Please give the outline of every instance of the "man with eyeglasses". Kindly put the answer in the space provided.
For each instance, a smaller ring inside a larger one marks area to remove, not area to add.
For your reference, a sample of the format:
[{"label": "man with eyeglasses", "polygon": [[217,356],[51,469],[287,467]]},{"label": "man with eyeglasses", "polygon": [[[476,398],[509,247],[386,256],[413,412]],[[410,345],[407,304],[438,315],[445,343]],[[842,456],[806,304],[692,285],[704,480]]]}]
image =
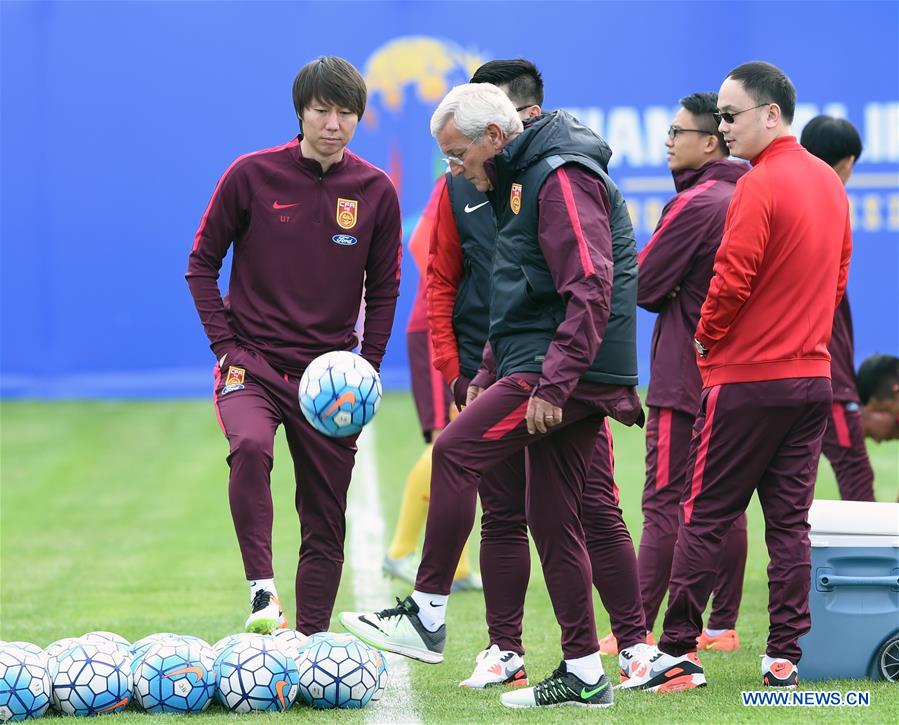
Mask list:
[{"label": "man with eyeglasses", "polygon": [[625,202],[605,170],[611,152],[605,143],[563,111],[540,115],[524,127],[511,101],[495,85],[483,83],[455,87],[432,115],[431,131],[445,155],[463,158],[453,169],[487,194],[498,221],[491,279],[489,341],[495,357],[497,381],[478,394],[437,440],[434,450],[431,502],[422,561],[413,593],[395,607],[377,612],[341,614],[342,625],[375,646],[432,663],[442,662],[446,636],[445,614],[453,566],[473,523],[475,499],[482,473],[526,448],[526,519],[537,546],[554,610],[562,631],[563,662],[542,683],[503,694],[500,702],[509,707],[541,707],[568,704],[603,708],[612,705],[611,683],[603,672],[593,614],[591,570],[581,519],[581,500],[598,433],[608,415],[628,425],[644,422],[636,387],[635,304],[636,296],[636,249]]},{"label": "man with eyeglasses", "polygon": [[723,540],[756,492],[764,514],[769,558],[769,637],[761,665],[763,685],[794,688],[798,684],[799,638],[809,631],[810,554],[808,512],[813,496],[818,459],[832,399],[829,342],[835,309],[844,294],[851,251],[848,201],[839,177],[826,163],[807,152],[790,132],[796,97],[794,85],[781,70],[765,62],[747,62],[729,73],[719,90],[717,120],[731,154],[749,160],[753,168],[739,180],[726,218],[724,235],[714,262],[714,273],[694,337],[704,392],[687,463],[690,481],[676,544],[660,654],[650,662],[645,675],[626,685],[651,690],[688,689],[706,684],[704,671],[695,651],[702,624],[702,611],[716,582]]},{"label": "man with eyeglasses", "polygon": [[[453,386],[460,409],[465,404],[470,382],[479,368],[489,326],[489,292],[496,227],[487,194],[478,190],[461,174],[453,173],[453,167],[464,166],[466,150],[460,149],[461,158],[448,159],[451,168],[440,182],[440,200],[435,216],[428,272],[428,312],[436,366]],[[524,603],[529,580],[530,558],[525,507],[525,463],[523,450],[482,474],[479,490],[482,505],[481,558],[489,639],[487,648],[478,654],[473,673],[459,685],[477,689],[494,684],[527,685],[522,637]],[[646,655],[645,632],[634,547],[620,508],[614,478],[611,432],[606,424],[599,431],[582,498],[582,524],[595,587],[607,609],[614,633],[621,642],[622,677]],[[525,126],[543,114],[543,80],[536,66],[526,59],[490,60],[473,73],[471,83],[492,83],[508,94]],[[472,396],[495,379],[486,373],[472,389]]]},{"label": "man with eyeglasses", "polygon": [[[717,93],[695,93],[682,99],[664,142],[677,194],[667,202],[653,235],[638,256],[639,273],[637,305],[658,314],[652,337],[647,403],[649,412],[646,434],[646,475],[642,504],[644,521],[638,556],[640,583],[646,626],[651,631],[668,586],[678,527],[679,506],[686,482],[687,457],[694,424],[700,405],[701,383],[692,340],[712,275],[712,265],[723,234],[726,213],[737,182],[749,170],[745,163],[728,159],[728,150],[714,120]],[[712,610],[698,643],[700,649],[733,650],[740,648],[735,626],[740,603],[747,550],[746,518],[740,515],[724,539]]]}]

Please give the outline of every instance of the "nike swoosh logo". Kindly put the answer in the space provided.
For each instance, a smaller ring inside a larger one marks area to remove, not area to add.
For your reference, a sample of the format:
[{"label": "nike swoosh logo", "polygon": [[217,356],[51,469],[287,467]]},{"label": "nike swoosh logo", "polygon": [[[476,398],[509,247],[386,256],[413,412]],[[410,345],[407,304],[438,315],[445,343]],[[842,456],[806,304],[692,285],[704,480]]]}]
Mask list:
[{"label": "nike swoosh logo", "polygon": [[585,700],[591,698],[608,687],[609,687],[610,682],[607,680],[604,684],[596,688],[591,690],[587,690],[587,688],[582,688],[580,693],[580,697]]},{"label": "nike swoosh logo", "polygon": [[287,204],[280,204],[276,199],[273,203],[273,209],[278,210],[290,208],[299,205],[299,202],[295,203]]},{"label": "nike swoosh logo", "polygon": [[203,671],[199,667],[193,666],[189,666],[166,673],[163,677],[170,678],[182,674],[194,673],[195,677],[198,682],[203,679]]},{"label": "nike swoosh logo", "polygon": [[429,602],[430,606],[433,607],[438,607],[445,606],[442,604],[438,604],[440,603],[435,604],[434,602]]},{"label": "nike swoosh logo", "polygon": [[127,706],[131,700],[130,695],[123,697],[123,698],[117,702],[105,708],[101,709],[96,712],[99,714],[104,714],[102,713],[112,712],[121,707]]},{"label": "nike swoosh logo", "polygon": [[473,212],[489,203],[489,200],[472,207],[467,203],[464,208],[464,212],[468,214]]},{"label": "nike swoosh logo", "polygon": [[370,621],[365,615],[359,617],[360,621],[386,634],[383,629],[382,629],[376,624]]},{"label": "nike swoosh logo", "polygon": [[275,685],[277,695],[280,701],[282,711],[286,711],[287,707],[286,701],[283,693],[288,684],[286,681],[280,680]]},{"label": "nike swoosh logo", "polygon": [[352,391],[348,391],[343,394],[326,410],[324,414],[326,417],[331,415],[338,410],[341,405],[348,402],[351,406],[355,404],[355,393]]}]

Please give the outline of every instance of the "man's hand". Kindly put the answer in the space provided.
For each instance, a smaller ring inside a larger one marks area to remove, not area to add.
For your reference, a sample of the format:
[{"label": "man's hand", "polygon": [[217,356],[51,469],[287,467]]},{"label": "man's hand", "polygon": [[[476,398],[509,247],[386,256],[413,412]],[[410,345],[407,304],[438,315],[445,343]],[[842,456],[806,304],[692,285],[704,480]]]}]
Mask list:
[{"label": "man's hand", "polygon": [[538,397],[532,397],[529,399],[526,416],[526,423],[529,434],[542,433],[546,433],[548,429],[558,425],[562,423],[562,409],[551,404]]},{"label": "man's hand", "polygon": [[465,405],[467,406],[471,404],[485,389],[475,384],[470,384],[467,391],[466,396],[466,400]]},{"label": "man's hand", "polygon": [[460,373],[450,384],[450,388],[457,411],[461,412],[462,408],[466,405],[467,395],[468,388],[470,384],[470,379]]}]

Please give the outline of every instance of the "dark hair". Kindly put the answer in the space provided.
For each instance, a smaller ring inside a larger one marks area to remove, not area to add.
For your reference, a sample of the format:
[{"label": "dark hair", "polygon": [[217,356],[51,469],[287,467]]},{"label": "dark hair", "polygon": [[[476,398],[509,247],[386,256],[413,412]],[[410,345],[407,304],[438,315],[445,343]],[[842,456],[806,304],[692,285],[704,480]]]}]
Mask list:
[{"label": "dark hair", "polygon": [[724,140],[723,134],[719,131],[713,115],[717,110],[717,94],[713,92],[697,92],[680,99],[679,104],[696,117],[699,128],[717,137],[720,151],[727,157],[730,153]]},{"label": "dark hair", "polygon": [[857,161],[861,154],[863,149],[861,138],[857,130],[849,121],[826,115],[819,115],[812,119],[803,129],[801,136],[801,145],[813,155],[825,161],[828,165],[833,166],[844,158],[851,156]]},{"label": "dark hair", "polygon": [[791,123],[794,116],[796,100],[796,91],[793,84],[783,71],[771,64],[760,61],[753,61],[741,65],[732,70],[726,77],[742,83],[745,90],[758,104],[775,103],[780,107],[781,113],[787,124]]},{"label": "dark hair", "polygon": [[479,67],[470,79],[470,83],[491,83],[498,86],[507,85],[509,89],[508,94],[510,98],[516,106],[525,104],[542,106],[544,98],[544,86],[542,76],[534,63],[522,58],[506,60],[492,60]]},{"label": "dark hair", "polygon": [[367,98],[367,89],[364,80],[355,67],[344,59],[334,56],[322,56],[305,65],[298,73],[293,84],[293,96],[294,106],[298,117],[302,117],[302,111],[311,104],[313,100],[347,109],[355,113],[361,118],[365,110]]},{"label": "dark hair", "polygon": [[865,406],[872,397],[879,400],[889,399],[893,397],[892,389],[895,384],[899,384],[899,360],[896,356],[881,354],[875,354],[865,359],[860,366],[856,377],[859,396],[861,403]]}]

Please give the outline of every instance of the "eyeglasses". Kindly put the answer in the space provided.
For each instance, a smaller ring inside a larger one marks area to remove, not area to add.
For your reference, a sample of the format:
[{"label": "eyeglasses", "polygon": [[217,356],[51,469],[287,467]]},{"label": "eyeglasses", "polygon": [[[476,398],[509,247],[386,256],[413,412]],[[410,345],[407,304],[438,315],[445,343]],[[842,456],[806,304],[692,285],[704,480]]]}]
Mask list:
[{"label": "eyeglasses", "polygon": [[700,129],[683,128],[671,125],[668,129],[667,133],[668,139],[675,139],[678,134],[685,132],[692,132],[709,135],[717,135],[713,132],[707,131]]},{"label": "eyeglasses", "polygon": [[757,106],[734,112],[713,112],[712,114],[716,124],[720,124],[722,120],[729,124],[733,124],[736,116],[751,110],[767,106],[772,104],[770,102],[757,105]]},{"label": "eyeglasses", "polygon": [[448,154],[442,159],[448,167],[452,164],[460,166],[464,163],[464,156],[470,148],[475,142],[473,139],[464,150],[457,155]]},{"label": "eyeglasses", "polygon": [[516,112],[520,112],[524,110],[532,107],[538,104],[527,104],[522,106],[515,108]]}]

